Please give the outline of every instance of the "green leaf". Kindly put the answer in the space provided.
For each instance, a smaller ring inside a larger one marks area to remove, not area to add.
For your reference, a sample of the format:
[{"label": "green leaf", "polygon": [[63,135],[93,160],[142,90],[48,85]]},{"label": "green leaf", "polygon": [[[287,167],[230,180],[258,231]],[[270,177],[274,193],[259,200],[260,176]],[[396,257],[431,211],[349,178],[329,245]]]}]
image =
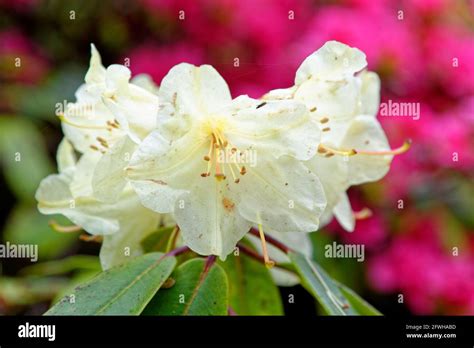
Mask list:
[{"label": "green leaf", "polygon": [[232,254],[227,257],[226,261],[221,263],[229,279],[229,297],[230,305],[235,312],[240,315],[283,315],[283,306],[281,300],[279,291],[272,278],[269,271],[263,263],[242,254],[239,257]]},{"label": "green leaf", "polygon": [[47,155],[46,150],[43,144],[43,139],[31,122],[15,117],[6,117],[0,116],[0,157],[5,177],[9,187],[16,196],[23,200],[33,202],[35,192],[41,180],[53,171],[54,169]]},{"label": "green leaf", "polygon": [[60,233],[52,230],[48,224],[49,220],[54,219],[59,223],[65,225],[69,223],[67,219],[59,215],[47,216],[40,214],[36,207],[25,204],[21,204],[13,209],[8,218],[4,231],[3,240],[15,244],[32,244],[38,246],[38,257],[40,261],[62,256],[78,241],[78,236],[81,232],[65,233]]},{"label": "green leaf", "polygon": [[[369,312],[376,316],[374,309],[365,308],[363,303],[366,303],[353,292],[346,288],[342,290],[340,285],[335,281],[315,262],[311,260],[306,256],[296,252],[289,252],[288,255],[294,266],[301,278],[302,284],[315,298],[329,315],[369,315]],[[364,307],[364,311],[361,311],[360,307]]]},{"label": "green leaf", "polygon": [[156,231],[148,235],[141,241],[141,245],[145,253],[155,251],[165,252],[167,248],[168,241],[171,236],[174,229],[174,225],[170,227],[164,227],[160,228]]},{"label": "green leaf", "polygon": [[228,281],[224,270],[217,263],[207,266],[205,260],[196,258],[187,261],[177,268],[171,277],[176,283],[170,288],[159,291],[142,313],[148,315],[226,315],[228,306]]},{"label": "green leaf", "polygon": [[383,314],[380,312],[351,289],[342,284],[338,283],[337,284],[341,292],[353,307],[356,312],[360,315],[375,316],[379,316]]},{"label": "green leaf", "polygon": [[147,304],[170,275],[176,264],[176,259],[171,256],[165,256],[161,253],[151,253],[136,258],[127,263],[101,273],[90,281],[76,288],[72,295],[65,297],[48,311],[46,315],[139,315]]},{"label": "green leaf", "polygon": [[97,273],[101,271],[100,261],[98,257],[89,255],[73,255],[59,260],[55,260],[39,263],[23,268],[20,272],[21,275],[36,276],[45,276],[60,275],[77,271],[92,271]]}]

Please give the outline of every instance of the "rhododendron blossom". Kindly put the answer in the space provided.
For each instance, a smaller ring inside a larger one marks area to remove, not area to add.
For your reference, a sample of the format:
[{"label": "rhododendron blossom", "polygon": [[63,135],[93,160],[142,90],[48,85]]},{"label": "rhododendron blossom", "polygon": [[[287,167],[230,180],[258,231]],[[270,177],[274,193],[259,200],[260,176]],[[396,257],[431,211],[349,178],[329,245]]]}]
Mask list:
[{"label": "rhododendron blossom", "polygon": [[[179,230],[184,244],[200,255],[219,255],[223,261],[253,226],[258,227],[262,253],[267,266],[272,266],[274,261],[285,262],[285,255],[265,242],[265,234],[276,236],[308,255],[311,251],[307,233],[317,231],[321,220],[325,225],[334,215],[348,231],[354,230],[354,217],[346,192],[349,186],[379,179],[387,172],[393,155],[406,149],[390,150],[386,137],[375,117],[378,108],[380,83],[376,74],[362,70],[367,66],[364,53],[356,49],[334,41],[328,43],[307,58],[297,71],[293,88],[269,91],[261,100],[242,95],[233,99],[226,83],[216,70],[208,65],[196,66],[184,63],[174,66],[163,79],[159,88],[143,75],[129,83],[131,72],[121,64],[104,68],[97,50],[92,45],[92,57],[84,84],[77,92],[77,103],[69,104],[65,113],[60,115],[66,137],[58,152],[59,158],[70,158],[67,166],[60,164],[60,174],[46,178],[38,190],[37,197],[40,210],[45,214],[62,213],[87,232],[105,235],[101,256],[104,268],[123,262],[121,255],[126,247],[133,248],[133,255],[141,254],[140,240],[155,229],[163,214],[171,217]],[[294,284],[295,278],[274,270],[274,274],[280,284]],[[82,155],[77,161],[73,159],[72,146]]]}]

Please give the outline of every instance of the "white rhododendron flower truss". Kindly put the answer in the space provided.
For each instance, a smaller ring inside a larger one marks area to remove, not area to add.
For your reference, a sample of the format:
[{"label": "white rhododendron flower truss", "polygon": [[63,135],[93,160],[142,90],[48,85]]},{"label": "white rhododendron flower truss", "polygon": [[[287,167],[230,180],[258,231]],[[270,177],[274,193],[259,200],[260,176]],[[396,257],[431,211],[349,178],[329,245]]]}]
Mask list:
[{"label": "white rhododendron flower truss", "polygon": [[302,162],[315,156],[320,137],[319,127],[303,103],[296,101],[272,101],[264,102],[244,96],[232,99],[227,85],[220,75],[210,66],[197,67],[187,64],[180,64],[172,69],[163,80],[159,90],[160,108],[157,127],[139,146],[127,168],[127,175],[145,207],[161,213],[172,213],[181,230],[184,241],[189,247],[200,254],[214,254],[225,258],[253,225],[285,232],[308,232],[317,230],[320,216],[327,204],[320,181]]},{"label": "white rhododendron flower truss", "polygon": [[[83,84],[76,93],[77,100],[59,115],[65,137],[58,150],[58,173],[42,180],[36,195],[40,211],[45,214],[63,214],[79,227],[91,234],[104,236],[100,257],[104,269],[126,262],[123,249],[130,248],[132,257],[143,253],[141,242],[161,224],[175,226],[175,240],[201,255],[217,255],[224,260],[251,228],[255,228],[249,238],[268,266],[290,262],[284,249],[265,244],[265,235],[275,237],[307,257],[311,257],[312,249],[308,233],[316,231],[334,216],[347,231],[354,230],[355,218],[346,191],[350,186],[378,180],[388,172],[393,155],[407,151],[408,143],[395,150],[390,149],[385,133],[376,118],[380,100],[380,80],[375,73],[366,71],[366,57],[360,50],[332,40],[305,59],[297,71],[293,87],[269,91],[260,100],[243,95],[233,99],[225,80],[209,65],[195,66],[183,63],[172,68],[157,87],[146,74],[132,78],[129,68],[121,65],[103,66],[99,54],[93,45],[90,66]],[[299,278],[286,269],[272,269],[277,284],[294,285]]]}]

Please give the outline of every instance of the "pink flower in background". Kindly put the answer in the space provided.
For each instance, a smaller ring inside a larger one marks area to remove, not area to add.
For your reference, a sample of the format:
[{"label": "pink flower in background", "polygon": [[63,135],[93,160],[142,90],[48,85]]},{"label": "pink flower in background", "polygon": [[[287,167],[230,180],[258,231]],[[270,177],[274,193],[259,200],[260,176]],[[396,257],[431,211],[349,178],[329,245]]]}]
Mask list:
[{"label": "pink flower in background", "polygon": [[425,43],[426,49],[426,56],[429,57],[428,65],[431,75],[441,83],[446,93],[453,96],[473,95],[474,93],[474,63],[474,37],[472,32],[460,27],[450,26],[445,25],[432,28],[427,35]]},{"label": "pink flower in background", "polygon": [[466,249],[458,256],[454,256],[449,249],[444,248],[440,241],[440,235],[445,231],[441,231],[433,217],[418,219],[411,231],[405,231],[400,235],[394,236],[393,240],[386,250],[380,252],[369,260],[368,274],[369,280],[374,288],[381,292],[403,294],[406,305],[416,314],[432,314],[441,310],[445,313],[460,314],[474,314],[474,258],[471,251]]},{"label": "pink flower in background", "polygon": [[44,76],[48,68],[47,63],[33,43],[24,35],[15,29],[11,29],[0,32],[0,76],[5,79],[26,83],[36,83]]}]

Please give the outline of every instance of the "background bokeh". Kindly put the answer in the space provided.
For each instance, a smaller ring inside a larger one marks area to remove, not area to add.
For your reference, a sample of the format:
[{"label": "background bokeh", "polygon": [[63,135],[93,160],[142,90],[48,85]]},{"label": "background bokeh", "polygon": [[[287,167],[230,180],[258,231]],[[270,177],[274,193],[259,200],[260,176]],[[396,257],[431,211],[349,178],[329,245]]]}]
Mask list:
[{"label": "background bokeh", "polygon": [[[420,103],[421,115],[418,120],[408,117],[379,117],[394,148],[408,138],[413,140],[411,151],[395,158],[390,172],[382,181],[350,189],[350,198],[356,212],[368,206],[373,213],[371,217],[358,221],[355,233],[346,233],[334,222],[313,236],[315,257],[333,276],[356,290],[385,314],[474,314],[474,2],[458,0],[344,0],[336,1],[288,0],[204,0],[78,1],[0,0],[0,166],[0,220],[2,242],[39,244],[40,261],[34,264],[22,259],[1,259],[0,296],[0,314],[42,314],[52,301],[75,285],[98,271],[98,244],[80,240],[79,233],[56,233],[47,225],[52,216],[42,216],[36,210],[34,192],[40,180],[55,169],[54,153],[62,136],[58,120],[55,115],[56,103],[72,102],[87,69],[91,42],[96,43],[105,65],[128,62],[133,73],[149,73],[158,85],[169,69],[177,63],[212,64],[228,81],[233,95],[248,94],[257,98],[269,89],[291,86],[296,69],[305,57],[328,40],[334,39],[359,48],[367,54],[370,69],[382,77],[382,101]],[[324,259],[324,245],[333,240],[348,243],[365,243],[367,260],[360,263],[350,259]],[[312,298],[297,287],[282,290],[282,294],[297,293],[295,304],[285,306],[288,314],[316,313]],[[52,217],[59,222],[65,222],[61,217]]]}]

